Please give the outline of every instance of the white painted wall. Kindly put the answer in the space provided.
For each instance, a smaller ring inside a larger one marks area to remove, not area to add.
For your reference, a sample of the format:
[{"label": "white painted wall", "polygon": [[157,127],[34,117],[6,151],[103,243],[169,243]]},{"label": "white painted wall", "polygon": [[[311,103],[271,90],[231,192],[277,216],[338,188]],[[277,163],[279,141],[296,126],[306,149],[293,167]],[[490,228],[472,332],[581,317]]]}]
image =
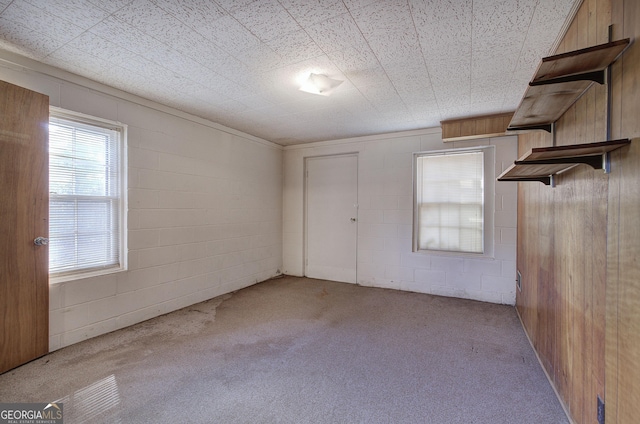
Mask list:
[{"label": "white painted wall", "polygon": [[375,136],[286,147],[284,153],[283,227],[283,273],[293,275],[304,275],[304,182],[303,173],[305,157],[353,152],[358,152],[359,158],[357,280],[360,285],[389,288],[508,304],[515,304],[517,191],[517,184],[510,182],[495,182],[495,215],[494,258],[479,258],[468,256],[452,256],[448,254],[412,253],[412,156],[414,152],[487,145],[496,145],[496,176],[513,163],[517,156],[517,138],[513,136],[452,143],[442,143],[440,128],[428,130]]},{"label": "white painted wall", "polygon": [[284,148],[230,129],[29,60],[0,56],[0,79],[49,95],[50,105],[128,124],[128,204],[129,271],[50,286],[50,351],[262,281],[281,273],[303,275],[303,163],[306,156],[355,152],[359,154],[358,284],[511,304],[515,303],[516,205],[516,183],[496,183],[495,238],[495,260],[411,253],[412,219],[412,152],[491,144],[496,146],[496,175],[516,159],[517,149],[515,136],[468,142],[442,143],[439,129],[376,136]]},{"label": "white painted wall", "polygon": [[50,105],[128,124],[128,215],[129,271],[70,282],[50,285],[50,351],[154,317],[267,279],[280,273],[282,256],[282,147],[253,137],[47,67],[26,61],[26,68],[5,62],[0,58],[0,79],[50,96]]}]

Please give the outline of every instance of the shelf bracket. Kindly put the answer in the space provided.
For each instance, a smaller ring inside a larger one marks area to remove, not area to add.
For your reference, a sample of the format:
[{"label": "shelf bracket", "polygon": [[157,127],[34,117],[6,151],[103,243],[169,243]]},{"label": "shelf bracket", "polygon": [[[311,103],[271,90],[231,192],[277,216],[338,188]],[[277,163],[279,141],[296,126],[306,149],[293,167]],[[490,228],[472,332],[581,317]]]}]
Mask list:
[{"label": "shelf bracket", "polygon": [[605,174],[609,174],[610,172],[610,152],[607,152],[603,154],[602,161],[602,170],[603,168]]},{"label": "shelf bracket", "polygon": [[536,86],[569,82],[580,81],[584,81],[586,80],[595,82],[601,85],[605,83],[605,70],[596,70],[596,71],[581,73],[542,80],[533,81],[528,84],[531,86]]},{"label": "shelf bracket", "polygon": [[506,178],[499,178],[496,180],[501,181],[524,182],[528,182],[532,181],[539,182],[543,183],[544,185],[548,185],[552,184],[553,180],[553,176],[536,176],[532,177],[528,177]]},{"label": "shelf bracket", "polygon": [[541,124],[526,126],[521,126],[513,127],[509,126],[506,131],[518,131],[539,130],[543,130],[550,133],[552,132],[552,124],[550,123],[548,124]]},{"label": "shelf bracket", "polygon": [[[607,100],[606,107],[607,105],[606,116],[606,140],[611,140],[611,121],[612,99],[612,76],[611,74],[612,66],[611,62],[606,69],[606,78]],[[611,42],[613,41],[613,25],[609,25],[608,30],[608,41]],[[609,173],[608,172],[605,168],[605,173]]]}]

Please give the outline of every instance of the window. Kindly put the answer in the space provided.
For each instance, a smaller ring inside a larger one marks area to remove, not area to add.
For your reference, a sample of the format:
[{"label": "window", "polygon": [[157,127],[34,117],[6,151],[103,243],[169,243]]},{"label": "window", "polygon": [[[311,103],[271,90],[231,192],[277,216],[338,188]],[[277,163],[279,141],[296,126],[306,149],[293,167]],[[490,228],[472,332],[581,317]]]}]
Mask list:
[{"label": "window", "polygon": [[124,268],[125,221],[124,210],[124,163],[125,126],[94,118],[51,108],[49,124],[49,219],[50,231],[49,254],[49,273],[53,280],[62,281],[117,271]]},{"label": "window", "polygon": [[493,172],[493,147],[472,149],[462,149],[416,154],[414,158],[415,183],[414,188],[414,251],[429,251],[454,252],[490,255],[492,248],[493,184],[486,184]]}]

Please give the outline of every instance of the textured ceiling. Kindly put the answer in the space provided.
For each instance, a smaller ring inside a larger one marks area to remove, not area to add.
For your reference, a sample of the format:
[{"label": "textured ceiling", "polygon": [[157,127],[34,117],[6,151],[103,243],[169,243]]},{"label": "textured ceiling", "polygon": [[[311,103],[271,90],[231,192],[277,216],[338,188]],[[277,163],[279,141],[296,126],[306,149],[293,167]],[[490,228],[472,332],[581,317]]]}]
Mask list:
[{"label": "textured ceiling", "polygon": [[[438,126],[441,120],[515,110],[541,58],[547,55],[578,0],[165,0],[0,0],[0,49],[13,52],[282,145],[286,145]],[[345,81],[327,98],[299,91],[299,84],[313,71]]]}]

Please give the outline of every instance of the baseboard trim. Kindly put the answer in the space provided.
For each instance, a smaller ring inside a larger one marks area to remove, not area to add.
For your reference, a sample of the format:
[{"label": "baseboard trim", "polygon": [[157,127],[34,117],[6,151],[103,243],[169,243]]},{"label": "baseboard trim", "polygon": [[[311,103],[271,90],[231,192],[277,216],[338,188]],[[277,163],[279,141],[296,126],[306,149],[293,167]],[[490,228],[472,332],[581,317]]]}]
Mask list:
[{"label": "baseboard trim", "polygon": [[551,377],[544,366],[542,361],[530,338],[519,312],[515,306],[514,308],[522,327],[524,333],[531,347],[532,348],[541,368],[542,369],[558,400],[567,418],[571,424],[577,424],[572,418],[569,412],[568,408],[562,399]]}]

